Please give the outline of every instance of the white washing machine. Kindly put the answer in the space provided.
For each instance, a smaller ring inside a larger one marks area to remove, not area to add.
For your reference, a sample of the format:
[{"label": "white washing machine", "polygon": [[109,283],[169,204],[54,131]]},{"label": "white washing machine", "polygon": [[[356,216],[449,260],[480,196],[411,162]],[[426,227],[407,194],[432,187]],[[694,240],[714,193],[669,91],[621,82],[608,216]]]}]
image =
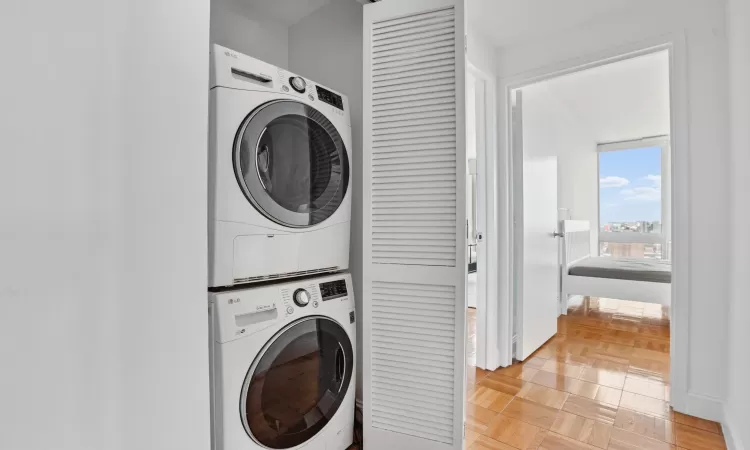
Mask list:
[{"label": "white washing machine", "polygon": [[217,45],[212,50],[210,105],[209,172],[209,288],[346,270],[349,264],[351,201],[351,129],[348,99],[340,93],[261,61]]},{"label": "white washing machine", "polygon": [[302,449],[309,450],[345,450],[352,444],[355,407],[355,313],[351,278],[347,273],[311,279],[261,285],[247,289],[209,294],[210,328],[212,450]]}]

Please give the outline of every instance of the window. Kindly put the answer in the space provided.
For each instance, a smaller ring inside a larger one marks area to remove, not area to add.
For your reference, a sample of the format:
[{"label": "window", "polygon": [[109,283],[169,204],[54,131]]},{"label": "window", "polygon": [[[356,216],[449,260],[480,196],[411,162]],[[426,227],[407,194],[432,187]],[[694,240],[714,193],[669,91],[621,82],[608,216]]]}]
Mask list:
[{"label": "window", "polygon": [[669,259],[670,210],[668,190],[669,177],[668,166],[668,141],[664,139],[653,139],[635,142],[599,145],[599,251],[601,256],[664,259]]}]

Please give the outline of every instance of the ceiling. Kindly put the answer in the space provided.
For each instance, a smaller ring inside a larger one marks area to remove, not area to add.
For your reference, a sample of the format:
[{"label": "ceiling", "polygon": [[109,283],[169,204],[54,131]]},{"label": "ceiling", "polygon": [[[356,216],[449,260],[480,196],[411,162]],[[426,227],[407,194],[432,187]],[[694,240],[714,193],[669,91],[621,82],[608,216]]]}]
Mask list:
[{"label": "ceiling", "polygon": [[468,14],[470,26],[474,28],[497,47],[521,41],[533,41],[567,29],[571,29],[595,21],[598,17],[632,6],[634,2],[644,0],[468,0]]},{"label": "ceiling", "polygon": [[[576,149],[593,149],[594,143],[622,141],[661,135],[668,135],[670,131],[669,94],[669,67],[668,54],[666,51],[610,64],[545,81],[523,88],[524,122],[528,113],[535,112],[536,122],[542,124],[545,133],[532,133],[530,143],[540,140],[538,148],[549,150],[563,143],[576,143],[572,146],[560,145]],[[524,140],[527,134],[524,126]]]},{"label": "ceiling", "polygon": [[250,11],[257,13],[265,18],[275,21],[287,26],[293,25],[323,6],[327,5],[332,0],[234,0],[239,4],[247,6]]}]

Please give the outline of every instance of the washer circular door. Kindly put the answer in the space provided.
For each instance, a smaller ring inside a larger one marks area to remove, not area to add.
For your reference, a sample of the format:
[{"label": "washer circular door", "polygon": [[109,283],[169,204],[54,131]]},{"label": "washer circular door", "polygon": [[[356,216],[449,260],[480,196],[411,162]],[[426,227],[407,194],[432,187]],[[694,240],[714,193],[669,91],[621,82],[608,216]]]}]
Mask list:
[{"label": "washer circular door", "polygon": [[235,173],[245,196],[257,210],[274,222],[290,227],[309,227],[319,224],[334,214],[344,200],[349,182],[349,165],[347,151],[340,135],[332,123],[316,109],[297,101],[277,100],[262,105],[248,115],[243,122],[236,136],[233,153]]},{"label": "washer circular door", "polygon": [[284,449],[298,446],[308,441],[321,431],[339,409],[348,391],[353,371],[354,356],[351,342],[345,330],[334,320],[320,316],[311,316],[292,323],[276,334],[262,350],[253,363],[244,382],[240,402],[241,418],[247,434],[257,443],[269,449]]}]

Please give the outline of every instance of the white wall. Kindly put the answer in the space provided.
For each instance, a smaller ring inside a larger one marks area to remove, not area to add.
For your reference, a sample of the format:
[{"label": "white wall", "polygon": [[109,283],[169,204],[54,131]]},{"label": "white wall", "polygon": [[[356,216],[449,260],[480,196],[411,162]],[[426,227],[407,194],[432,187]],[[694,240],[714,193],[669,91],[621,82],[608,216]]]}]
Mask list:
[{"label": "white wall", "polygon": [[[631,7],[600,17],[590,24],[543,39],[529,38],[531,43],[502,48],[498,54],[497,69],[500,79],[507,78],[567,62],[575,63],[585,57],[589,57],[672,33],[685,36],[689,105],[674,114],[686,114],[689,125],[690,245],[689,283],[690,299],[689,335],[688,346],[689,363],[687,382],[690,410],[697,413],[701,410],[715,417],[726,394],[725,383],[716,383],[716,368],[727,367],[726,328],[728,310],[729,228],[726,219],[729,215],[729,153],[727,149],[727,118],[725,14],[723,3],[699,0],[665,0],[649,3],[647,8]],[[501,110],[500,127],[505,130],[505,115]],[[504,137],[500,149],[504,152]]]},{"label": "white wall", "polygon": [[0,227],[0,353],[2,357],[0,415],[0,448],[17,450],[204,449],[209,448],[209,411],[206,303],[206,168],[209,1],[205,0],[59,1],[44,0],[8,5],[0,16],[0,50],[13,69],[6,71],[0,89],[0,148],[0,204],[4,205]]},{"label": "white wall", "polygon": [[[363,164],[362,157],[362,123],[363,23],[362,6],[352,0],[333,0],[330,4],[323,7],[289,28],[289,52],[290,70],[345,94],[349,97],[352,128],[353,149],[349,149],[353,160],[352,175],[353,183],[350,264],[358,310],[357,321],[362,324],[361,305],[359,301],[362,297],[362,206],[363,202],[362,195]],[[357,374],[358,398],[361,398],[362,374],[362,360],[358,359]],[[358,342],[357,351],[361,356],[362,329],[360,325],[357,329]]]},{"label": "white wall", "polygon": [[283,68],[288,68],[289,64],[288,50],[289,44],[289,27],[283,23],[267,16],[251,6],[248,2],[241,0],[211,0],[211,24],[210,33],[212,42]]},{"label": "white wall", "polygon": [[497,49],[491,44],[489,40],[477,32],[471,24],[469,25],[467,46],[468,48],[467,57],[470,63],[479,70],[488,75],[495,75],[496,65],[496,53]]},{"label": "white wall", "polygon": [[748,83],[750,79],[750,3],[744,0],[730,0],[728,10],[730,73],[730,103],[731,121],[730,125],[731,167],[731,238],[732,250],[730,281],[730,310],[728,388],[726,418],[738,449],[750,448],[750,399],[750,358],[748,354],[747,344],[750,340],[750,329],[747,325],[747,319],[750,315],[750,303],[747,296],[750,291],[750,237],[747,232],[750,221],[750,204],[747,199],[750,186],[747,170],[750,166],[750,89]]}]

